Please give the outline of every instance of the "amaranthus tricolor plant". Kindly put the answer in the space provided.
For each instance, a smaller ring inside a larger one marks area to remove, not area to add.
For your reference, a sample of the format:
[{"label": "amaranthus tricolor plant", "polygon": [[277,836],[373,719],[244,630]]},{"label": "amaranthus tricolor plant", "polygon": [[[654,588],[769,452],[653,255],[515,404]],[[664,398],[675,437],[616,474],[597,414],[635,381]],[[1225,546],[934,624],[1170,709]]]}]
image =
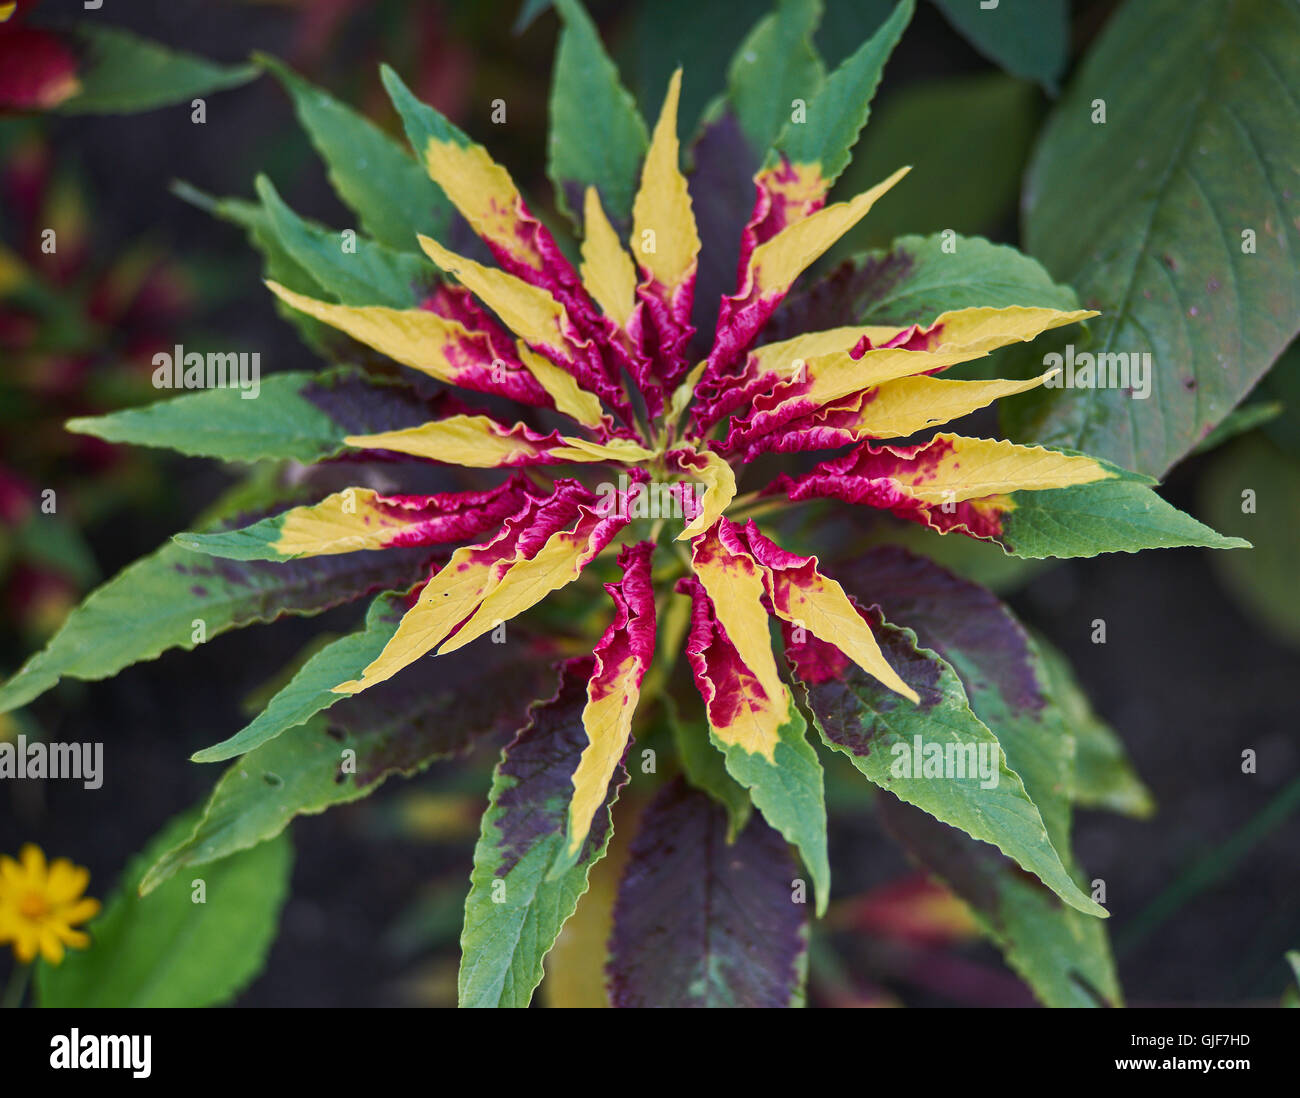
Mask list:
[{"label": "amaranthus tricolor plant", "polygon": [[[798,279],[907,174],[904,166],[864,194],[827,201],[865,122],[879,74],[913,11],[908,0],[831,75],[786,57],[808,46],[785,4],[741,48],[758,62],[736,77],[724,115],[755,162],[752,209],[722,265],[737,257],[735,288],[704,304],[714,330],[698,330],[697,286],[705,256],[698,211],[717,205],[699,174],[688,182],[676,127],[682,71],[671,77],[654,129],[647,129],[577,0],[563,0],[551,160],[559,208],[582,217],[577,262],[490,154],[383,70],[416,162],[369,124],[270,60],[364,232],[335,233],[298,217],[261,178],[258,205],[190,196],[247,227],[268,259],[268,287],[328,357],[369,363],[267,377],[256,400],[217,390],[70,425],[99,437],[237,461],[294,463],[292,478],[256,477],[213,511],[208,528],[182,535],[93,594],[57,637],[0,690],[6,708],[24,704],[65,676],[92,679],[237,626],[326,609],[376,592],[362,629],[315,651],[249,726],[195,756],[200,763],[235,759],[193,832],[144,876],[145,893],[183,866],[201,865],[276,836],[294,816],[369,794],[392,772],[412,773],[469,746],[505,719],[515,731],[496,767],[466,900],[460,992],[463,1005],[526,1005],[618,822],[633,826],[608,943],[608,992],[615,1005],[787,1005],[802,1000],[808,911],[824,912],[832,891],[821,748],[840,753],[881,790],[881,812],[908,848],[962,898],[1045,1003],[1119,1002],[1097,901],[1082,885],[1069,845],[1070,806],[1093,795],[1073,770],[1076,729],[1056,701],[1060,673],[994,597],[920,558],[885,548],[832,567],[813,554],[818,532],[789,521],[810,508],[877,509],[941,534],[985,540],[1018,557],[1064,557],[1172,546],[1240,547],[1162,501],[1146,478],[1080,453],[931,429],[1044,383],[1048,373],[1010,380],[951,379],[944,372],[1097,314],[1028,300],[920,302],[911,317],[871,317],[831,286],[817,311],[833,321],[805,331],[786,297]],[[429,661],[464,649],[475,658],[450,705],[429,687]],[[440,465],[477,471],[432,495],[415,489]],[[560,656],[539,703],[512,706]],[[623,789],[646,805],[634,821],[614,810]],[[993,264],[1008,250],[960,241]],[[359,472],[323,497],[320,484]]]}]

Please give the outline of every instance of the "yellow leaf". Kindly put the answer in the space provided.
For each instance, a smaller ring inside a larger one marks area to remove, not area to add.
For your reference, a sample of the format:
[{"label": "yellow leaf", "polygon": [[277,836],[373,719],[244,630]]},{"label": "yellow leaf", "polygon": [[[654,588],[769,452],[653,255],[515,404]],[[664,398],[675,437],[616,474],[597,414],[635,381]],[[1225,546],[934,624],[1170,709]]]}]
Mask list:
[{"label": "yellow leaf", "polygon": [[[922,375],[900,378],[851,396],[842,402],[830,405],[809,417],[809,421],[792,423],[791,427],[816,427],[823,414],[831,419],[834,427],[850,433],[852,440],[905,437],[925,428],[949,422],[1006,396],[1023,392],[1041,385],[1050,373],[1023,381],[997,380],[949,380]],[[852,422],[845,422],[846,414],[853,414]]]},{"label": "yellow leaf", "polygon": [[552,592],[577,579],[583,569],[603,546],[593,546],[590,529],[581,524],[575,531],[560,531],[551,535],[544,546],[533,557],[513,563],[467,621],[439,650],[439,656],[455,651],[504,622],[508,621],[534,606]]},{"label": "yellow leaf", "polygon": [[459,323],[427,310],[415,309],[403,310],[380,306],[344,306],[316,300],[294,292],[269,279],[267,285],[278,297],[293,308],[345,333],[396,361],[443,381],[456,384],[459,372],[447,354],[474,336]]},{"label": "yellow leaf", "polygon": [[430,238],[420,234],[418,240],[426,255],[441,269],[456,276],[459,281],[494,312],[513,333],[531,345],[566,350],[571,329],[565,308],[546,291],[500,269],[488,267],[449,251]]},{"label": "yellow leaf", "polygon": [[644,163],[640,187],[634,201],[632,246],[640,264],[657,282],[670,289],[682,285],[694,271],[701,246],[686,180],[679,167],[679,144],[675,128],[682,75],[679,68],[672,76]]},{"label": "yellow leaf", "polygon": [[728,462],[713,451],[706,450],[693,452],[688,456],[678,458],[682,465],[694,473],[706,487],[701,501],[701,511],[677,536],[676,540],[689,540],[713,526],[735,497],[737,485],[734,472]]},{"label": "yellow leaf", "polygon": [[634,306],[636,278],[634,263],[620,243],[602,208],[596,187],[588,186],[585,196],[584,223],[585,236],[582,245],[581,275],[584,287],[606,315],[621,328],[625,326]]},{"label": "yellow leaf", "polygon": [[755,249],[748,262],[754,279],[753,289],[761,294],[784,293],[803,270],[822,255],[870,210],[873,204],[911,169],[904,167],[876,186],[847,202],[832,204],[803,219],[794,222]]},{"label": "yellow leaf", "polygon": [[1090,457],[1063,454],[1037,446],[1024,446],[1001,440],[968,438],[939,432],[919,456],[923,459],[901,467],[889,475],[909,495],[921,501],[934,504],[953,503],[1019,491],[1047,490],[1094,482],[1114,476]]},{"label": "yellow leaf", "polygon": [[548,452],[548,446],[535,440],[521,423],[507,429],[488,416],[459,414],[406,429],[367,435],[347,436],[344,441],[353,447],[391,451],[474,468],[496,468],[535,462]]},{"label": "yellow leaf", "polygon": [[[750,556],[731,553],[719,541],[715,532],[698,539],[693,547],[692,567],[712,602],[717,620],[736,650],[741,662],[755,678],[771,705],[781,698],[784,689],[771,647],[768,615],[761,602],[764,586],[761,567]],[[772,737],[762,736],[763,754],[770,759],[776,743],[775,731],[782,722],[778,721],[770,727]],[[760,721],[758,727],[767,727],[766,722]]]},{"label": "yellow leaf", "polygon": [[919,698],[886,661],[868,624],[860,615],[838,583],[817,571],[815,566],[797,569],[765,568],[764,573],[770,600],[777,615],[821,640],[834,645],[856,664],[891,689],[917,703]]},{"label": "yellow leaf", "polygon": [[508,171],[494,161],[481,145],[431,138],[425,150],[425,166],[429,175],[442,189],[478,235],[509,252],[535,270],[544,270],[545,262],[533,243],[531,234],[520,230],[524,224],[522,199]]},{"label": "yellow leaf", "polygon": [[430,651],[477,606],[498,580],[498,573],[509,565],[509,561],[484,560],[482,547],[462,547],[454,552],[448,562],[424,588],[415,604],[403,617],[396,632],[380,654],[364,671],[361,679],[344,682],[333,688],[334,693],[353,694],[386,680]]},{"label": "yellow leaf", "polygon": [[588,689],[588,701],[583,712],[583,724],[589,741],[572,776],[574,792],[569,811],[567,853],[570,858],[578,853],[590,829],[591,821],[606,798],[610,781],[629,739],[633,717],[639,700],[641,677],[645,670],[641,660],[629,654],[609,677],[609,688],[599,697],[592,697],[593,680]]},{"label": "yellow leaf", "polygon": [[587,427],[597,427],[601,425],[604,417],[603,409],[598,396],[580,387],[573,375],[544,356],[533,351],[521,341],[516,344],[518,356],[525,367],[551,397],[557,410]]}]

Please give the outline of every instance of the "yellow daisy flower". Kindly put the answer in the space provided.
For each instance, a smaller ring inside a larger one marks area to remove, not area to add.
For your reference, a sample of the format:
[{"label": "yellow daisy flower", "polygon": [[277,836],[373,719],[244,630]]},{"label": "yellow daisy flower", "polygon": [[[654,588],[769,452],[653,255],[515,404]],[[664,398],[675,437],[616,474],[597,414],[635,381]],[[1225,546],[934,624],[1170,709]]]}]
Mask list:
[{"label": "yellow daisy flower", "polygon": [[63,857],[47,864],[44,853],[37,845],[25,844],[17,860],[0,855],[0,944],[11,942],[18,962],[31,963],[39,952],[48,963],[57,965],[63,961],[66,946],[82,949],[90,944],[89,935],[73,928],[94,917],[100,909],[100,901],[82,896],[89,882],[89,871]]}]

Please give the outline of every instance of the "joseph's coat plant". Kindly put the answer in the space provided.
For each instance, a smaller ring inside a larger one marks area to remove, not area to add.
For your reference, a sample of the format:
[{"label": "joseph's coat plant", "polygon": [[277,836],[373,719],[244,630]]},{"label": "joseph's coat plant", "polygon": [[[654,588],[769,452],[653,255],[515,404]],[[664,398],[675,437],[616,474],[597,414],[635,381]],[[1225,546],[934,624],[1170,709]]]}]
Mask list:
[{"label": "joseph's coat plant", "polygon": [[[466,898],[459,994],[464,1005],[527,1005],[543,975],[543,963],[621,824],[629,826],[608,947],[608,994],[615,1005],[787,1005],[803,1001],[808,923],[832,895],[822,759],[838,751],[879,790],[879,812],[910,851],[961,898],[1044,1003],[1119,1003],[1103,917],[1068,843],[1072,804],[1101,798],[1075,760],[1081,738],[1104,736],[1057,701],[1073,684],[993,596],[920,557],[888,547],[833,564],[818,558],[818,516],[885,512],[945,536],[983,540],[1025,559],[1179,546],[1240,547],[1160,499],[1150,479],[1081,453],[934,428],[1044,384],[1048,373],[1002,380],[950,378],[947,371],[1092,317],[1016,252],[971,239],[917,256],[917,263],[1001,265],[1010,301],[917,296],[913,316],[864,318],[862,305],[836,313],[836,287],[785,300],[799,277],[907,175],[903,166],[866,192],[832,202],[886,61],[913,11],[909,0],[829,76],[810,46],[806,5],[784,4],[751,32],[706,125],[730,124],[755,164],[749,212],[720,262],[705,251],[719,204],[702,170],[688,180],[676,123],[683,72],[672,75],[655,124],[647,127],[577,0],[562,0],[549,158],[558,207],[580,230],[574,247],[532,211],[504,166],[385,69],[382,76],[415,155],[268,57],[361,229],[335,232],[298,216],[261,177],[255,203],[183,193],[246,228],[267,259],[267,287],[331,367],[267,376],[255,401],[218,389],[69,425],[102,438],[263,466],[198,525],[94,592],[51,643],[0,689],[5,707],[24,705],[66,676],[95,680],[173,647],[193,648],[223,630],[372,597],[361,629],[314,651],[252,722],[194,759],[233,762],[190,831],[143,874],[140,891],[278,836],[293,817],[370,794],[392,773],[412,774],[506,727]],[[734,285],[700,302],[702,268],[736,261]],[[455,667],[452,699],[435,682],[437,660]]]}]

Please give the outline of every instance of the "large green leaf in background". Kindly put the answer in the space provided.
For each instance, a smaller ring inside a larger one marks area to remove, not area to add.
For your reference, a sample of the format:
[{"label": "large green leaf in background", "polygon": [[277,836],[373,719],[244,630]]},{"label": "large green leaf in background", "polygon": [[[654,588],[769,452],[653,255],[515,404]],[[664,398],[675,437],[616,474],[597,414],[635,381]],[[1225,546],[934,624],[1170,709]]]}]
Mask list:
[{"label": "large green leaf in background", "polygon": [[110,113],[142,111],[180,102],[188,103],[191,98],[244,84],[259,74],[254,65],[225,66],[214,63],[194,55],[173,50],[120,29],[83,23],[73,31],[85,49],[85,58],[78,70],[80,92],[59,105],[57,110],[63,113]]},{"label": "large green leaf in background", "polygon": [[1036,81],[1052,92],[1067,60],[1069,43],[1069,0],[1002,0],[987,8],[978,0],[933,0],[951,24],[983,54],[1011,74]]},{"label": "large green leaf in background", "polygon": [[[1155,386],[1149,399],[1134,400],[1121,390],[1043,390],[1007,406],[1004,421],[1017,437],[1078,449],[1141,472],[1160,475],[1195,446],[1257,382],[1300,328],[1300,7],[1291,0],[1130,0],[1111,20],[1056,109],[1036,150],[1024,194],[1026,246],[1054,276],[1074,286],[1085,307],[1100,309],[1087,352],[1151,353]],[[1105,103],[1105,124],[1091,121],[1098,99]],[[1255,233],[1255,252],[1243,252],[1243,232]]]},{"label": "large green leaf in background", "polygon": [[558,206],[580,224],[586,187],[595,186],[606,214],[616,228],[625,231],[630,224],[633,201],[648,140],[647,128],[630,93],[622,85],[618,71],[605,52],[598,33],[580,0],[560,0],[557,6],[563,21],[555,62],[550,104],[547,172],[555,186]]},{"label": "large green leaf in background", "polygon": [[[260,971],[276,933],[281,905],[287,896],[293,853],[287,835],[209,866],[196,878],[177,878],[143,898],[137,894],[138,883],[149,865],[193,826],[193,813],[170,822],[127,867],[116,893],[90,927],[94,943],[87,952],[70,952],[59,967],[43,965],[38,969],[37,987],[40,1004],[46,1007],[200,1007],[223,1004],[243,989]],[[196,902],[195,880],[203,881],[202,902]]]}]

